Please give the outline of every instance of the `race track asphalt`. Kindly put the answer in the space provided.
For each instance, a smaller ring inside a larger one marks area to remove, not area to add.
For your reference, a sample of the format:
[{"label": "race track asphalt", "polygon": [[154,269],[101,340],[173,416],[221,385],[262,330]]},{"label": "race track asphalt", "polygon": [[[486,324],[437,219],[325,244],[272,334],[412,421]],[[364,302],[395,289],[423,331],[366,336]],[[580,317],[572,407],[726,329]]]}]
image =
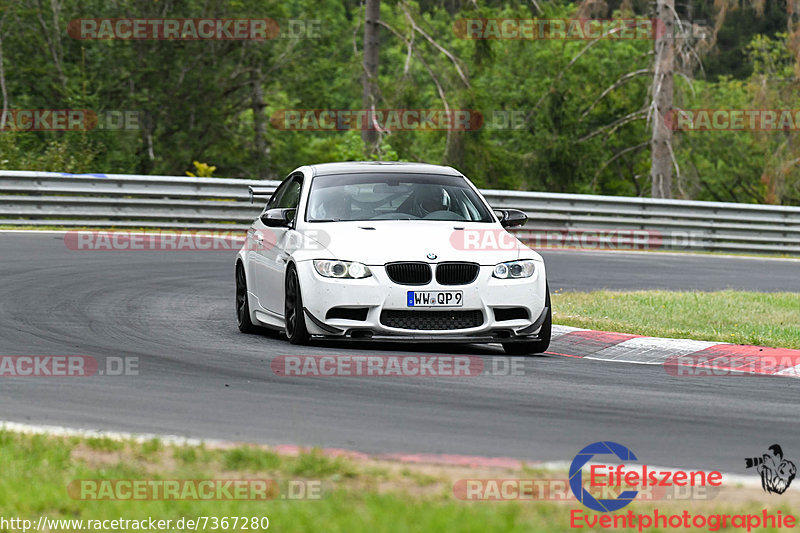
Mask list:
[{"label": "race track asphalt", "polygon": [[[770,444],[780,443],[789,459],[800,459],[800,430],[795,412],[800,396],[800,380],[774,377],[683,378],[670,376],[660,367],[545,356],[525,358],[525,374],[452,378],[280,377],[269,366],[276,356],[294,354],[470,354],[481,358],[488,367],[502,355],[498,347],[323,344],[296,348],[274,335],[242,335],[236,328],[233,304],[233,253],[216,251],[145,252],[72,251],[65,246],[63,235],[1,233],[0,246],[0,355],[90,355],[101,361],[108,357],[138,357],[139,375],[48,378],[0,377],[0,420],[278,444],[294,444],[347,448],[364,452],[446,453],[567,462],[587,443],[608,439],[629,446],[642,461],[661,466],[714,469],[743,474],[744,457],[760,456]],[[572,290],[637,288],[785,290],[800,291],[800,262],[697,255],[545,251],[551,287]]]}]

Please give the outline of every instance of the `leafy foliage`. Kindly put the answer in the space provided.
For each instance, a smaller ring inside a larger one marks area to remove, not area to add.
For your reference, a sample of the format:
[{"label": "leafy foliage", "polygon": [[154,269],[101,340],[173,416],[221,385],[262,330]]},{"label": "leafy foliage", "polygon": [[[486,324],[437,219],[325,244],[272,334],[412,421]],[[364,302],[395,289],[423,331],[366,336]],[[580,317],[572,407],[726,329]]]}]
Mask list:
[{"label": "leafy foliage", "polygon": [[[103,124],[87,132],[0,131],[0,168],[62,171],[210,175],[278,179],[300,164],[366,158],[358,131],[285,131],[270,121],[282,110],[344,110],[361,108],[363,7],[357,0],[161,0],[53,0],[2,0],[0,33],[6,109],[90,109],[102,117],[114,112],[136,112],[136,127],[115,129]],[[649,191],[649,131],[646,116],[635,114],[647,104],[653,43],[647,40],[475,40],[459,38],[453,23],[461,18],[575,18],[583,7],[563,2],[424,0],[384,0],[381,7],[380,98],[383,109],[468,109],[483,115],[483,127],[473,131],[394,131],[381,133],[380,158],[452,164],[484,187],[643,196]],[[714,46],[691,84],[676,77],[676,107],[711,109],[792,108],[798,100],[794,58],[789,49],[785,13],[768,1],[762,12],[743,6],[728,13]],[[676,132],[676,197],[716,200],[800,204],[799,146],[795,132],[713,132]],[[70,20],[97,17],[161,17],[274,18],[281,26],[281,36],[272,40],[83,40],[71,38],[66,29]],[[649,16],[647,1],[608,0],[604,16]],[[682,4],[684,18],[715,20],[715,3],[695,1]]]}]

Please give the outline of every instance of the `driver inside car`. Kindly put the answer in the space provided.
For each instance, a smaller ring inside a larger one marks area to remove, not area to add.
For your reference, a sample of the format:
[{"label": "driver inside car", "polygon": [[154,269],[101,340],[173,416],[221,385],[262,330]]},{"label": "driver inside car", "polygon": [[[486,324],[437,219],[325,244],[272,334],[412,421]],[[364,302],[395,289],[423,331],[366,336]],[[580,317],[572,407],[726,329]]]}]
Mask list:
[{"label": "driver inside car", "polygon": [[332,188],[327,191],[321,189],[318,195],[318,200],[312,203],[309,210],[311,215],[314,219],[319,221],[324,220],[336,221],[341,220],[346,220],[350,218],[349,199],[346,195],[342,195],[335,189]]},{"label": "driver inside car", "polygon": [[422,187],[415,193],[411,209],[411,214],[423,218],[432,213],[443,211],[449,211],[450,205],[450,196],[444,188],[434,185],[427,185]]}]

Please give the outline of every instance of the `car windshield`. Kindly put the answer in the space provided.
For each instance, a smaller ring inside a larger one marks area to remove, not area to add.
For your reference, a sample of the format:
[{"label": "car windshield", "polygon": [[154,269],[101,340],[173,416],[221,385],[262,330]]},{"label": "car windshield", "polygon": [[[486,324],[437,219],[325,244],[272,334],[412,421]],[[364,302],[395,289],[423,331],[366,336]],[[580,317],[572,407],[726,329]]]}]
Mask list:
[{"label": "car windshield", "polygon": [[413,174],[366,173],[316,176],[312,182],[306,214],[306,221],[313,222],[357,221],[368,220],[433,220],[493,222],[492,215],[478,195],[461,176]]}]

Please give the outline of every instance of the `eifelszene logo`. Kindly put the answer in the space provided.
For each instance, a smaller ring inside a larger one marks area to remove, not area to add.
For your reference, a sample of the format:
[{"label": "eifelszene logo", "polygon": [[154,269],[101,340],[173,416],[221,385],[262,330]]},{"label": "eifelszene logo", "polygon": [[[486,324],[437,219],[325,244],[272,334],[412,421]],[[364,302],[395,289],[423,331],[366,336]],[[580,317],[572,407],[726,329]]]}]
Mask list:
[{"label": "eifelszene logo", "polygon": [[764,492],[771,493],[783,494],[789,487],[796,474],[797,470],[794,463],[784,458],[781,446],[777,444],[773,444],[768,448],[771,452],[763,454],[761,457],[745,458],[746,468],[750,468],[755,467],[760,475]]},{"label": "eifelszene logo", "polygon": [[[576,499],[589,509],[601,512],[611,512],[620,510],[636,498],[640,491],[655,487],[719,487],[722,482],[722,474],[717,471],[660,470],[646,465],[607,464],[603,462],[596,462],[589,464],[596,456],[607,455],[612,456],[611,461],[617,460],[623,463],[639,460],[631,450],[620,444],[608,441],[603,441],[590,444],[582,449],[574,458],[569,469],[569,482],[570,488]],[[611,492],[616,498],[596,498],[593,494],[600,488]],[[589,483],[583,481],[583,468],[588,465]]]}]

